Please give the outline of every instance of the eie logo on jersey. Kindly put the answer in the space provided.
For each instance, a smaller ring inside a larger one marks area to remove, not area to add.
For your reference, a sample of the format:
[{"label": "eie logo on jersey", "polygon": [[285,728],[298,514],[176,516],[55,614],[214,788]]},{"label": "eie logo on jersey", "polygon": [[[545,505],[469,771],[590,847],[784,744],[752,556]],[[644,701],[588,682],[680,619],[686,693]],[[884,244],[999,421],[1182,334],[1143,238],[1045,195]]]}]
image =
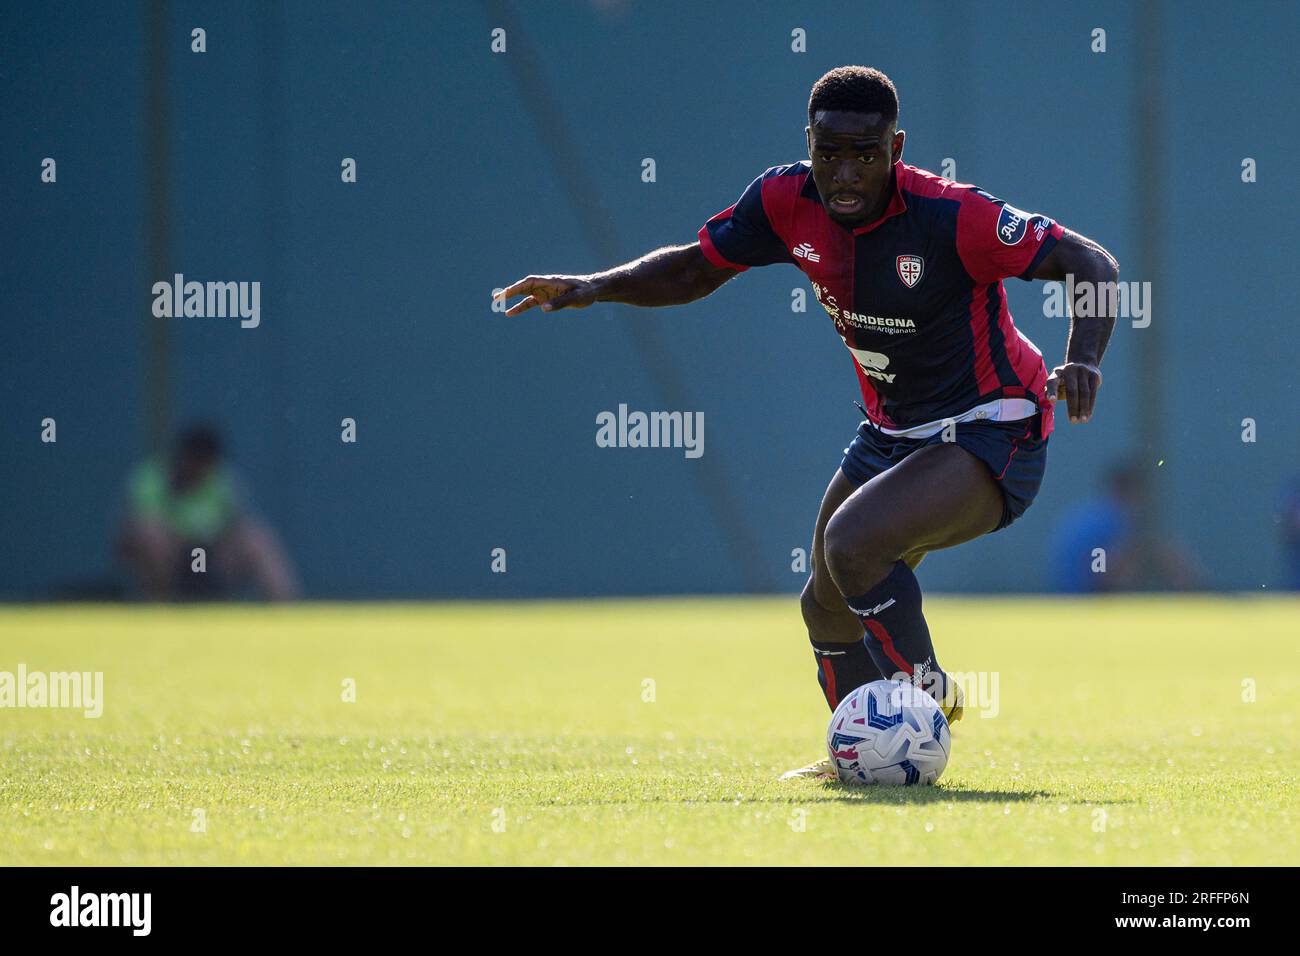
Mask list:
[{"label": "eie logo on jersey", "polygon": [[1002,243],[1009,246],[1015,245],[1025,236],[1029,215],[1023,211],[1004,204],[1000,212],[996,227],[997,236]]},{"label": "eie logo on jersey", "polygon": [[913,288],[921,279],[924,267],[924,261],[921,257],[913,255],[903,255],[896,258],[896,266],[898,274],[902,282],[909,288]]},{"label": "eie logo on jersey", "polygon": [[804,258],[808,261],[812,262],[816,262],[820,261],[821,255],[815,252],[813,247],[810,243],[804,242],[792,249],[793,255],[800,258]]}]

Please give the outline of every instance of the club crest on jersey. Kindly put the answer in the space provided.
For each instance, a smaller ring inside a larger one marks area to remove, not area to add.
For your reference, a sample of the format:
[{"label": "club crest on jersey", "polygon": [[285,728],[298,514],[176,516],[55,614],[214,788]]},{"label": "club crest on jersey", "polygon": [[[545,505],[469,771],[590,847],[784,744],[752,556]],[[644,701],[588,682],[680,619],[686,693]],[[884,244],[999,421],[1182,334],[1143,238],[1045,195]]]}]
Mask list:
[{"label": "club crest on jersey", "polygon": [[896,266],[898,274],[902,282],[909,288],[913,288],[921,279],[924,267],[924,261],[921,257],[913,255],[903,255],[897,257]]},{"label": "club crest on jersey", "polygon": [[997,221],[996,230],[998,238],[1004,245],[1015,246],[1026,235],[1029,214],[1012,206],[1003,204]]}]

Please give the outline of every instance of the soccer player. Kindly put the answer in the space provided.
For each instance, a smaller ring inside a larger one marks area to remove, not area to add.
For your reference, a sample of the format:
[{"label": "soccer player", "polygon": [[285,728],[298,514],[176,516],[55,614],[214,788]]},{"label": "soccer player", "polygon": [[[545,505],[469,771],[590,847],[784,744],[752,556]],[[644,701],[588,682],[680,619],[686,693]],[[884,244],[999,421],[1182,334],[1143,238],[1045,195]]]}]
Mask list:
[{"label": "soccer player", "polygon": [[[1064,362],[1048,373],[1038,349],[1013,324],[1002,283],[1005,278],[1060,280],[1072,273],[1079,293],[1091,284],[1117,281],[1118,263],[1103,247],[1040,214],[1026,213],[969,184],[956,183],[902,162],[905,132],[898,128],[899,102],[893,82],[877,69],[846,65],[821,76],[811,91],[806,132],[809,160],[770,168],[748,185],[736,203],[709,219],[690,245],[663,248],[598,275],[527,276],[503,290],[501,297],[525,296],[504,313],[514,317],[535,306],[549,312],[606,301],[643,306],[672,306],[702,298],[750,267],[789,263],[804,272],[852,356],[866,415],[824,495],[813,533],[813,569],[800,599],[824,695],[832,710],[851,689],[886,676],[919,684],[936,697],[950,723],[962,717],[961,690],[938,665],[914,570],[925,555],[1007,527],[1031,505],[1043,478],[1055,399],[1065,399],[1071,424],[1090,421],[1102,379],[1099,365],[1114,324],[1114,315],[1071,316]],[[833,776],[828,760],[785,776]]]}]

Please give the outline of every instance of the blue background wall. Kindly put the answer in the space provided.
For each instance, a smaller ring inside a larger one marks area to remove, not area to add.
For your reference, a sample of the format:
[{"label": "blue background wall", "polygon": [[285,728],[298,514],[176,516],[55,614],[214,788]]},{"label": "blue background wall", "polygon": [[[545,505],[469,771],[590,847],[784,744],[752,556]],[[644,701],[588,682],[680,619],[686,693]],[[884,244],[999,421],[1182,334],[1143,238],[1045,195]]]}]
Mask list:
[{"label": "blue background wall", "polygon": [[[1136,155],[1136,97],[1144,65],[1133,4],[980,3],[978,11],[941,4],[898,4],[572,3],[176,4],[169,9],[172,268],[153,276],[146,257],[145,10],[133,5],[30,5],[7,8],[0,59],[3,361],[0,378],[0,472],[5,498],[0,594],[20,598],[112,572],[110,542],[127,470],[146,451],[144,354],[148,321],[173,322],[173,421],[202,416],[222,422],[260,511],[283,533],[312,597],[476,596],[797,589],[790,550],[807,544],[819,497],[859,419],[852,366],[821,308],[791,312],[791,290],[807,287],[792,266],[750,271],[701,303],[662,311],[603,305],[581,312],[506,319],[489,308],[491,290],[529,273],[594,271],[661,245],[685,242],[765,167],[802,158],[807,89],[825,69],[847,62],[879,66],[899,85],[909,162],[933,169],[952,156],[958,177],[1100,240],[1121,260],[1124,279],[1145,280],[1139,193],[1166,189],[1163,281],[1153,290],[1166,414],[1157,440],[1140,441],[1131,416],[1144,391],[1135,330],[1121,322],[1107,357],[1099,414],[1086,428],[1060,423],[1039,503],[1011,530],[927,560],[921,579],[930,590],[1015,591],[1045,587],[1052,528],[1067,505],[1093,492],[1106,465],[1129,452],[1148,465],[1166,516],[1223,588],[1276,587],[1283,571],[1273,514],[1280,486],[1298,467],[1294,362],[1298,349],[1289,221],[1297,207],[1297,4],[1177,5],[1166,15],[1162,162]],[[150,284],[176,270],[193,279],[262,281],[262,326],[243,331],[233,319],[152,320]],[[705,457],[595,447],[595,415],[619,405],[704,411]],[[1008,282],[1016,322],[1053,363],[1063,354],[1065,321],[1043,317],[1041,285]],[[593,249],[542,134],[568,129],[574,178],[605,232]],[[514,73],[529,50],[561,115],[538,117]],[[708,488],[725,485],[750,537],[740,554]],[[508,549],[509,574],[489,573],[491,548]],[[359,182],[340,183],[341,157],[358,159]],[[358,444],[339,442],[342,417],[358,420]],[[40,160],[58,159],[58,184],[40,183]],[[494,26],[508,26],[506,54],[489,51]],[[58,443],[39,442],[43,417],[58,420]],[[206,28],[208,52],[190,53],[190,29]],[[1258,160],[1259,182],[1240,182],[1244,156]],[[1107,29],[1107,53],[1090,52],[1092,27]],[[790,52],[792,28],[807,30],[807,54]],[[1240,421],[1257,419],[1259,442],[1242,443]],[[640,181],[644,157],[656,159],[657,183]]]}]

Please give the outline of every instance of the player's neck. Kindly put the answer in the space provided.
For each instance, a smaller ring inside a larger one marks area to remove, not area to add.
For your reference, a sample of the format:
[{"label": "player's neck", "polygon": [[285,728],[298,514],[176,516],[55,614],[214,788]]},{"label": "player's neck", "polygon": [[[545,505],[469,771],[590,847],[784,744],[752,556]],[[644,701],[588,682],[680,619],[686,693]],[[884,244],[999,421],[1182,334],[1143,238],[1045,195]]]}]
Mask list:
[{"label": "player's neck", "polygon": [[890,178],[881,193],[874,202],[862,225],[869,225],[878,221],[885,215],[897,190],[896,178],[897,174],[896,166],[891,172]]}]

